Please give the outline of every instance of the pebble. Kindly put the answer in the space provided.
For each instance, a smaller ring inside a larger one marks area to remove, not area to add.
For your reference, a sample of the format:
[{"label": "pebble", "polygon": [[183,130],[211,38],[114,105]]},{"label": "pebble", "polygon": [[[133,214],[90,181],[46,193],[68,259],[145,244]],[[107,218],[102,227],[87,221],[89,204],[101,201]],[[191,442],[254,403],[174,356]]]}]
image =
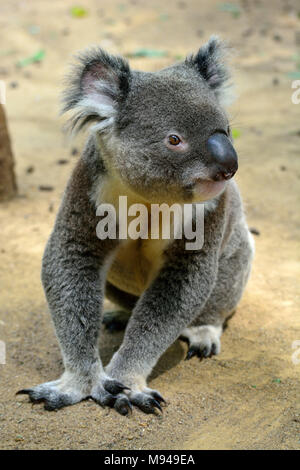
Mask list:
[{"label": "pebble", "polygon": [[250,227],[249,229],[251,233],[257,236],[258,236],[260,235],[260,231],[258,229],[254,227]]},{"label": "pebble", "polygon": [[26,173],[29,174],[33,173],[35,169],[35,167],[31,165],[32,166],[27,167],[26,169]]},{"label": "pebble", "polygon": [[53,191],[54,189],[54,187],[49,185],[41,185],[37,188],[41,191]]}]

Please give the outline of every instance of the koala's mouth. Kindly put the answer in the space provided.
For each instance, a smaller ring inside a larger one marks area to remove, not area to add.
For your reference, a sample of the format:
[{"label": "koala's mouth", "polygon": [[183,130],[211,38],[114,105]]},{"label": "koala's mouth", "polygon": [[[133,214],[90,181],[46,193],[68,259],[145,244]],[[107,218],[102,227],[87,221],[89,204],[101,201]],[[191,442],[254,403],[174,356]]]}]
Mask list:
[{"label": "koala's mouth", "polygon": [[198,178],[195,182],[193,189],[194,194],[196,197],[200,197],[203,200],[208,200],[213,198],[220,194],[225,188],[228,181],[224,180],[220,181],[215,181],[203,179]]}]

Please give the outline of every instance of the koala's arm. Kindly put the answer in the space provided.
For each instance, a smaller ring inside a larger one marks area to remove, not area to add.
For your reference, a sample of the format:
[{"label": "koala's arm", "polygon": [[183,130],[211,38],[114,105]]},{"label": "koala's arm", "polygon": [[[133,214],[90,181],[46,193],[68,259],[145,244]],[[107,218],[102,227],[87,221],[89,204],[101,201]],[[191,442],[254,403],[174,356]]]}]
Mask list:
[{"label": "koala's arm", "polygon": [[88,146],[73,173],[66,190],[53,232],[48,242],[43,259],[42,272],[42,281],[62,353],[65,371],[60,379],[20,391],[20,393],[27,393],[32,401],[44,401],[46,409],[55,409],[75,403],[90,396],[103,405],[111,403],[115,395],[125,388],[115,380],[111,380],[105,373],[99,356],[98,343],[99,331],[102,319],[101,315],[106,271],[108,260],[117,243],[115,240],[104,240],[100,242],[96,235],[96,208],[89,198],[94,178],[101,178],[102,169],[99,155],[93,155],[97,151]]},{"label": "koala's arm", "polygon": [[199,312],[207,300],[215,284],[218,270],[218,257],[224,230],[224,217],[219,209],[215,212],[207,214],[205,221],[205,239],[203,248],[197,252],[186,251],[182,240],[175,243],[166,253],[166,261],[157,277],[141,297],[136,305],[126,330],[123,342],[119,350],[113,357],[106,370],[111,376],[121,380],[133,390],[129,393],[131,402],[137,404],[146,412],[148,407],[147,398],[143,391],[147,392],[146,379],[162,354],[179,336],[182,330],[190,324]]},{"label": "koala's arm", "polygon": [[72,175],[66,190],[61,207],[56,220],[55,226],[45,250],[42,267],[42,278],[43,284],[64,358],[65,367],[72,369],[89,369],[92,362],[99,361],[96,345],[97,333],[100,326],[100,318],[103,293],[105,263],[113,244],[104,243],[100,245],[96,235],[96,211],[89,199],[89,190],[92,184],[91,175],[91,169],[88,163],[81,159],[78,163]]}]

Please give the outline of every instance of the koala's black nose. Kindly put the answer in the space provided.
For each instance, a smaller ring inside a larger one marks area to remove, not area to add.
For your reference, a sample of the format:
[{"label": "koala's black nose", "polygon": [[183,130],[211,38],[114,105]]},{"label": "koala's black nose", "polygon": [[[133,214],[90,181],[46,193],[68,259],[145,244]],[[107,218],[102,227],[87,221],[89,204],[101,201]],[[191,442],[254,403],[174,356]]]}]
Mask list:
[{"label": "koala's black nose", "polygon": [[238,160],[236,152],[228,137],[224,133],[219,132],[210,136],[207,141],[207,148],[209,155],[211,159],[211,163],[214,164],[214,172],[211,178],[216,181],[227,180],[233,177],[236,172],[238,168]]}]

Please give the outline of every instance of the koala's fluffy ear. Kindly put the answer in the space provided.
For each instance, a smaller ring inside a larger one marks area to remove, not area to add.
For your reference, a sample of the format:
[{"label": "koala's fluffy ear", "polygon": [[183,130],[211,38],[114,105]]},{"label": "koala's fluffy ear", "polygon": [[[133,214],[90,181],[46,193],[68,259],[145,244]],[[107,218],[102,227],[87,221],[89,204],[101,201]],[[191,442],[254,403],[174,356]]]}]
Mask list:
[{"label": "koala's fluffy ear", "polygon": [[108,54],[100,48],[95,48],[83,52],[77,56],[78,63],[72,67],[71,71],[67,79],[67,85],[63,95],[63,106],[62,113],[72,110],[75,111],[69,122],[71,131],[75,133],[79,132],[84,126],[93,122],[96,123],[91,130],[98,131],[102,131],[112,125],[114,118],[121,103],[125,99],[129,89],[130,81],[130,69],[128,63],[120,57],[114,56]]},{"label": "koala's fluffy ear", "polygon": [[186,60],[186,65],[196,68],[199,73],[216,95],[218,99],[224,103],[232,100],[227,91],[228,81],[230,78],[230,71],[226,62],[227,50],[228,49],[225,42],[221,41],[217,36],[211,36],[208,42],[200,48],[196,55],[189,56]]}]

